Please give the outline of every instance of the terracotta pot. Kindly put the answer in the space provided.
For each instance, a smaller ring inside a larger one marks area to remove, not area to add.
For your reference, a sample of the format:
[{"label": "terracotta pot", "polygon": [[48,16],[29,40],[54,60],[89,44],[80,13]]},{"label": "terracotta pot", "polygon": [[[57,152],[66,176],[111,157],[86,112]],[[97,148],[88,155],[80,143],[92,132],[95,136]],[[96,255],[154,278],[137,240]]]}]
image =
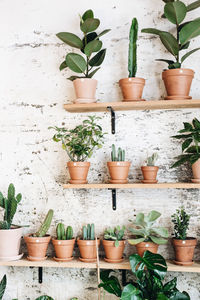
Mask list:
[{"label": "terracotta pot", "polygon": [[128,162],[118,161],[120,162],[113,161],[115,162],[107,162],[107,164],[110,175],[111,178],[110,183],[117,183],[121,184],[126,183],[129,181],[127,180],[130,166],[131,163],[127,161]]},{"label": "terracotta pot", "polygon": [[157,183],[157,173],[159,169],[159,167],[155,166],[142,166],[141,169],[143,174],[144,180],[141,181],[144,183]]},{"label": "terracotta pot", "polygon": [[193,177],[195,179],[200,180],[200,159],[199,159],[192,165]]},{"label": "terracotta pot", "polygon": [[19,227],[20,228],[14,227],[13,228],[5,230],[0,230],[0,261],[4,260],[5,261],[9,261],[16,260],[20,259],[22,255],[19,255],[19,253],[23,228]]},{"label": "terracotta pot", "polygon": [[143,100],[142,97],[144,87],[145,83],[145,80],[146,79],[134,77],[136,78],[125,78],[120,80],[119,83],[119,84],[121,88],[124,100],[122,101],[139,101]]},{"label": "terracotta pot", "polygon": [[185,240],[172,239],[172,243],[174,247],[175,251],[175,264],[184,265],[192,265],[193,263],[194,250],[197,244],[197,242],[196,238],[189,238]]},{"label": "terracotta pot", "polygon": [[175,69],[167,70],[163,71],[162,76],[168,96],[164,98],[167,100],[178,100],[189,99],[193,98],[189,96],[191,86],[194,75],[194,71],[190,69],[185,69],[179,68],[181,69]]},{"label": "terracotta pot", "polygon": [[49,235],[44,236],[46,237],[33,237],[32,234],[31,234],[24,236],[25,241],[27,245],[28,251],[28,256],[27,258],[31,261],[42,261],[46,259],[46,254],[49,242],[50,242],[51,238],[51,236]]},{"label": "terracotta pot", "polygon": [[55,251],[56,255],[56,259],[57,258],[61,260],[67,260],[72,258],[73,251],[75,242],[75,237],[74,239],[68,240],[62,240],[52,239],[52,241]]},{"label": "terracotta pot", "polygon": [[135,244],[137,252],[142,258],[143,256],[145,251],[147,251],[147,250],[155,254],[157,253],[158,249],[158,244],[156,244],[152,242],[140,242],[142,243],[138,243],[136,246]]},{"label": "terracotta pot", "polygon": [[86,78],[79,78],[81,79],[76,79],[73,81],[76,97],[77,99],[73,102],[78,103],[92,103],[96,102],[95,94],[96,94],[97,81],[96,79]]},{"label": "terracotta pot", "polygon": [[70,174],[71,180],[69,182],[73,184],[86,184],[87,182],[87,177],[90,165],[90,162],[71,162],[71,161],[67,163],[67,166]]},{"label": "terracotta pot", "polygon": [[123,254],[125,246],[125,241],[119,241],[119,246],[117,247],[115,247],[115,241],[103,240],[103,245],[105,253],[106,259],[106,261],[116,263],[114,262],[119,262],[123,260]]},{"label": "terracotta pot", "polygon": [[[77,242],[79,248],[80,254],[81,257],[79,259],[85,262],[92,262],[96,261],[97,256],[96,249],[96,240],[84,240],[78,239]],[[100,242],[99,238],[97,241],[98,243],[98,248],[100,244]]]}]

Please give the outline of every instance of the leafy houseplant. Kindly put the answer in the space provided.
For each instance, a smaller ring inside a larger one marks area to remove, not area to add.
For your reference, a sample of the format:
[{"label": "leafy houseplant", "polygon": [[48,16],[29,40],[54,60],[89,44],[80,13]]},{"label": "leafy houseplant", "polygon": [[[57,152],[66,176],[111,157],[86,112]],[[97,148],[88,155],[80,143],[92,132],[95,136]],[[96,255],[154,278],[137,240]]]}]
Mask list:
[{"label": "leafy houseplant", "polygon": [[172,241],[175,251],[175,264],[182,265],[192,265],[193,263],[194,250],[197,243],[197,238],[187,237],[187,232],[189,227],[190,215],[188,215],[183,206],[181,208],[176,210],[176,213],[171,216],[173,224],[174,224],[174,237]]},{"label": "leafy houseplant", "polygon": [[158,158],[158,154],[157,153],[153,153],[152,156],[147,157],[146,164],[146,166],[142,166],[141,169],[143,174],[144,180],[141,181],[144,183],[156,183],[159,181],[155,178],[157,178],[157,175],[159,168],[158,166],[155,166],[156,162]]},{"label": "leafy houseplant", "polygon": [[129,244],[134,245],[135,245],[137,250],[138,254],[142,257],[144,253],[147,249],[154,253],[157,253],[158,247],[158,245],[166,244],[167,243],[167,239],[169,235],[168,230],[164,227],[156,227],[155,224],[156,220],[162,215],[158,212],[153,210],[146,216],[142,213],[138,213],[136,217],[135,221],[131,221],[133,225],[133,229],[131,226],[129,229],[130,231],[134,236],[135,237],[128,240]]},{"label": "leafy houseplant", "polygon": [[193,177],[192,181],[198,183],[200,182],[200,123],[198,119],[194,118],[192,122],[192,124],[186,122],[182,123],[184,124],[184,129],[180,130],[178,135],[173,136],[171,137],[179,140],[183,140],[182,146],[182,150],[183,154],[179,156],[178,157],[178,161],[172,165],[172,168],[178,167],[186,162],[188,162],[192,165]]},{"label": "leafy houseplant", "polygon": [[40,227],[36,233],[26,235],[24,238],[27,245],[28,251],[29,256],[27,258],[28,260],[33,261],[42,261],[46,259],[46,254],[48,246],[49,243],[51,239],[51,235],[47,235],[47,231],[49,230],[52,220],[53,216],[53,212],[54,213],[52,209],[50,209],[47,214],[43,222]]},{"label": "leafy houseplant", "polygon": [[111,160],[113,161],[107,162],[107,165],[110,175],[111,178],[110,183],[119,183],[121,184],[126,183],[129,181],[127,179],[129,171],[130,166],[130,162],[129,161],[125,161],[125,150],[123,150],[120,148],[119,147],[117,152],[116,149],[116,148],[114,144],[112,145]]},{"label": "leafy houseplant", "polygon": [[20,245],[22,234],[22,227],[14,225],[13,224],[13,219],[17,210],[18,205],[22,199],[22,195],[20,194],[15,195],[15,188],[13,184],[11,183],[8,188],[8,192],[7,197],[3,196],[3,195],[0,191],[0,207],[4,209],[4,216],[3,221],[0,221],[0,260],[16,260],[22,257],[21,253],[19,256]]},{"label": "leafy houseplant", "polygon": [[73,259],[73,255],[72,257],[75,242],[75,238],[73,238],[73,230],[71,226],[67,226],[66,230],[64,224],[60,223],[59,223],[56,228],[56,230],[57,238],[52,239],[52,241],[55,251],[56,255],[54,258],[54,260],[59,261],[70,261]]},{"label": "leafy houseplant", "polygon": [[187,6],[182,1],[174,0],[166,1],[168,0],[163,0],[165,3],[164,9],[164,13],[163,17],[167,18],[170,23],[174,24],[176,30],[176,34],[175,36],[169,32],[163,31],[157,29],[151,28],[146,28],[141,31],[147,33],[158,35],[162,43],[167,50],[174,58],[173,60],[165,59],[158,59],[158,61],[162,61],[168,64],[168,70],[164,70],[162,75],[168,95],[165,99],[169,100],[174,99],[178,100],[185,99],[192,99],[189,95],[191,85],[194,75],[194,71],[190,69],[183,69],[182,64],[189,56],[199,50],[200,48],[196,48],[192,50],[187,52],[181,57],[181,52],[189,48],[191,40],[199,35],[200,35],[200,18],[185,22],[185,18],[189,12],[199,7],[199,1],[195,1]]},{"label": "leafy houseplant", "polygon": [[136,77],[137,69],[137,50],[138,28],[138,22],[136,18],[133,18],[130,30],[129,37],[129,43],[128,64],[129,78],[124,78],[119,81],[119,84],[121,88],[124,100],[125,101],[137,101],[141,100],[144,87],[145,83],[145,79]]},{"label": "leafy houseplant", "polygon": [[80,18],[80,28],[83,34],[83,39],[72,33],[66,32],[61,32],[57,34],[58,38],[71,47],[78,49],[82,52],[83,55],[78,54],[73,52],[68,53],[65,59],[60,66],[60,70],[68,68],[79,75],[72,76],[67,79],[73,81],[76,94],[77,98],[75,102],[78,103],[89,103],[96,102],[95,95],[97,83],[97,80],[93,79],[92,78],[99,69],[104,60],[106,52],[106,49],[102,49],[102,43],[99,38],[101,37],[110,31],[110,29],[107,29],[98,34],[94,31],[100,26],[100,19],[94,18],[94,14],[92,10],[87,10]]},{"label": "leafy houseplant", "polygon": [[121,262],[123,259],[123,254],[125,246],[124,233],[125,235],[125,226],[121,226],[123,227],[121,229],[120,226],[116,226],[115,228],[107,228],[104,233],[103,246],[105,251],[105,255],[106,255],[105,259],[107,262],[114,263]]},{"label": "leafy houseplant", "polygon": [[50,129],[53,128],[56,132],[52,139],[56,142],[62,142],[62,147],[67,153],[71,161],[67,163],[71,179],[69,183],[87,183],[87,176],[90,165],[86,160],[91,157],[95,149],[100,149],[104,142],[104,138],[105,132],[104,134],[100,125],[98,125],[96,121],[100,119],[100,117],[90,116],[89,115],[88,119],[84,120],[81,125],[76,126],[75,128],[70,130],[66,128],[53,127],[49,127]]}]

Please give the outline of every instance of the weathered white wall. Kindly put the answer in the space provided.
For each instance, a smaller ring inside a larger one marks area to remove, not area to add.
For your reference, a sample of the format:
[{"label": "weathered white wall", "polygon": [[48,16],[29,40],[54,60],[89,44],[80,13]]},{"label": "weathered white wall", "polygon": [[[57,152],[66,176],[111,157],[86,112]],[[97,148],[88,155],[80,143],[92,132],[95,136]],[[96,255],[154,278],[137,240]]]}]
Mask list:
[{"label": "weathered white wall", "polygon": [[[111,192],[99,190],[83,191],[63,190],[62,183],[67,181],[66,163],[68,158],[59,145],[51,141],[52,133],[47,128],[52,125],[65,125],[72,128],[83,120],[88,114],[71,114],[63,110],[63,103],[70,103],[74,98],[72,83],[66,80],[68,73],[59,71],[59,66],[66,54],[71,49],[59,41],[54,34],[60,31],[68,31],[79,34],[79,24],[78,13],[83,13],[87,8],[92,8],[101,21],[101,29],[112,28],[111,32],[102,38],[107,49],[107,55],[101,70],[95,75],[99,82],[97,93],[98,101],[120,101],[121,95],[117,82],[121,78],[127,76],[127,61],[128,35],[131,19],[136,15],[141,28],[155,26],[167,30],[171,27],[167,21],[161,19],[163,2],[156,0],[100,0],[75,0],[71,1],[63,0],[0,0],[0,95],[1,99],[0,136],[0,165],[1,179],[0,190],[6,192],[9,183],[13,181],[18,192],[22,192],[23,198],[14,223],[31,224],[24,232],[34,231],[49,208],[53,208],[55,212],[51,233],[55,233],[55,224],[60,221],[73,225],[75,233],[79,233],[83,223],[95,222],[97,235],[102,234],[105,227],[126,224],[137,212],[158,209],[162,214],[161,222],[171,230],[170,216],[179,205],[183,204],[192,215],[190,231],[191,235],[199,236],[199,192],[195,190],[136,190],[118,191],[117,196],[117,212],[111,210]],[[174,157],[180,153],[180,145],[169,137],[182,127],[182,121],[191,121],[194,116],[199,117],[199,110],[189,110],[117,112],[117,135],[110,135],[110,116],[106,113],[99,113],[104,131],[108,132],[104,148],[98,151],[91,160],[89,182],[100,182],[108,179],[106,163],[110,157],[110,147],[113,142],[126,149],[127,156],[132,162],[129,179],[136,181],[141,179],[140,167],[147,151],[159,151],[160,161],[159,180],[163,182],[181,180],[189,180],[191,175],[188,167],[184,166],[178,170],[169,170]],[[0,275],[8,274],[8,286],[5,298],[33,299],[37,296],[46,293],[58,300],[65,300],[77,295],[81,300],[96,299],[96,275],[94,271],[52,269],[44,270],[44,282],[41,286],[37,281],[37,270],[25,268],[0,268]],[[147,79],[144,95],[146,99],[158,99],[164,96],[164,88],[161,79],[161,74],[164,64],[155,62],[156,58],[169,57],[158,39],[140,33],[138,56],[138,75]],[[198,274],[182,274],[177,274],[180,288],[184,288],[190,292],[192,300],[197,300],[200,296],[200,283]],[[200,77],[198,72],[199,54],[195,54],[185,63],[185,67],[192,67],[196,72],[191,93],[194,98],[199,98],[200,90]],[[170,245],[160,247],[160,252],[167,257],[173,257],[173,251]],[[135,249],[127,246],[126,254],[133,253]],[[199,17],[199,11],[191,13],[190,17]],[[198,248],[196,249],[196,259],[200,257]],[[200,39],[196,39],[194,46],[200,44]],[[176,275],[172,272],[169,276]]]}]

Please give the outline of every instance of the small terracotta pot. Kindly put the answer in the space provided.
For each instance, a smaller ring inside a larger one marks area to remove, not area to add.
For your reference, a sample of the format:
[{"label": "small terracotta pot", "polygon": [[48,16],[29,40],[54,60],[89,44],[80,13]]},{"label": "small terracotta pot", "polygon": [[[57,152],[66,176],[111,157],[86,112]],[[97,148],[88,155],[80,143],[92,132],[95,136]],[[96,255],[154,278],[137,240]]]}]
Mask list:
[{"label": "small terracotta pot", "polygon": [[87,177],[90,165],[90,162],[73,162],[71,161],[67,163],[67,166],[70,174],[71,180],[69,182],[73,184],[86,184],[87,182]]},{"label": "small terracotta pot", "polygon": [[51,238],[51,236],[49,235],[44,236],[46,237],[33,237],[32,234],[31,234],[24,236],[25,241],[27,245],[28,251],[28,260],[33,261],[42,261],[46,259],[46,254],[49,242],[50,242]]},{"label": "small terracotta pot", "polygon": [[75,242],[75,237],[74,239],[68,240],[62,240],[52,239],[52,242],[55,250],[56,256],[59,260],[67,260],[72,258],[73,251]]},{"label": "small terracotta pot", "polygon": [[147,251],[147,250],[155,254],[157,253],[158,249],[158,244],[156,244],[152,242],[143,242],[139,243],[136,245],[135,246],[138,254],[142,257],[143,257],[145,251]]},{"label": "small terracotta pot", "polygon": [[112,162],[107,162],[107,164],[111,179],[110,182],[111,183],[121,184],[126,183],[129,181],[127,180],[130,166],[131,163],[127,161],[128,162],[118,161],[120,162],[114,161]]},{"label": "small terracotta pot", "polygon": [[193,177],[195,179],[200,180],[200,159],[199,159],[192,165]]},{"label": "small terracotta pot", "polygon": [[86,78],[81,78],[79,79],[75,79],[73,82],[74,87],[76,96],[77,99],[73,102],[78,103],[92,103],[96,102],[95,94],[96,94],[97,81],[96,79]]},{"label": "small terracotta pot", "polygon": [[194,71],[190,69],[186,69],[181,68],[177,69],[172,69],[163,71],[162,76],[168,96],[164,98],[167,100],[177,100],[189,99],[193,98],[189,96],[191,86],[194,75]]},{"label": "small terracotta pot", "polygon": [[[80,254],[81,257],[79,258],[81,261],[88,262],[92,262],[96,261],[97,256],[96,249],[96,240],[84,240],[78,239],[77,242],[79,248]],[[99,248],[100,242],[100,241],[98,238],[97,242]]]},{"label": "small terracotta pot", "polygon": [[21,255],[19,255],[21,240],[23,228],[19,227],[20,228],[15,227],[17,228],[13,228],[6,230],[0,230],[0,261],[5,260],[3,261],[8,261],[17,260],[21,258]]},{"label": "small terracotta pot", "polygon": [[141,78],[133,77],[135,78],[125,78],[120,80],[119,83],[119,84],[121,88],[124,100],[122,101],[139,101],[143,100],[142,97],[144,87],[145,83],[145,79]]},{"label": "small terracotta pot", "polygon": [[160,167],[154,166],[142,166],[141,169],[143,174],[144,180],[141,181],[144,183],[157,183],[157,175],[159,168]]},{"label": "small terracotta pot", "polygon": [[175,259],[174,263],[180,265],[192,265],[193,263],[194,250],[197,244],[197,239],[195,238],[189,238],[185,240],[172,239],[172,243],[174,247],[175,251]]},{"label": "small terracotta pot", "polygon": [[113,263],[119,262],[123,260],[123,254],[125,246],[125,241],[119,241],[119,246],[117,247],[115,247],[115,241],[103,240],[103,245],[105,253],[106,259],[104,259],[108,262]]}]

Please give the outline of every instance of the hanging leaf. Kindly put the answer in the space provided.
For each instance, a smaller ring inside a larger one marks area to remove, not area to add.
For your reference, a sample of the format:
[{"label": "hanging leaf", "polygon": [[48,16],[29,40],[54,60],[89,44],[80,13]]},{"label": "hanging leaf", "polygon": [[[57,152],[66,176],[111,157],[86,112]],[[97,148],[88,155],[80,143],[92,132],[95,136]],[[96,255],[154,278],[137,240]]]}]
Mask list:
[{"label": "hanging leaf", "polygon": [[187,154],[189,155],[183,155],[179,156],[180,159],[169,168],[175,168],[181,165],[190,160],[190,156],[192,155]]},{"label": "hanging leaf", "polygon": [[195,129],[200,130],[200,121],[196,118],[194,118],[192,122],[193,125]]},{"label": "hanging leaf", "polygon": [[78,78],[82,78],[83,77],[75,76],[71,76],[67,78],[68,80],[73,81]]},{"label": "hanging leaf", "polygon": [[129,284],[125,286],[122,292],[121,298],[119,299],[124,300],[141,300],[143,299],[142,294],[142,292],[133,285],[130,282]]},{"label": "hanging leaf", "polygon": [[195,48],[197,49],[194,49],[185,54],[181,59],[182,64],[185,60],[187,58],[194,53],[199,50],[200,50],[200,48]]},{"label": "hanging leaf", "polygon": [[60,66],[59,68],[60,70],[61,71],[66,68],[67,68],[67,66],[66,61],[63,61]]},{"label": "hanging leaf", "polygon": [[200,0],[198,0],[192,3],[187,6],[187,10],[188,12],[196,9],[199,7],[200,7]]},{"label": "hanging leaf", "polygon": [[85,23],[82,23],[80,27],[81,27],[81,30],[85,33],[93,32],[94,31],[98,28],[100,24],[100,20],[98,19],[92,18],[88,18],[90,19],[87,19],[83,22]]},{"label": "hanging leaf", "polygon": [[181,50],[185,50],[189,48],[190,44],[190,42],[188,42],[184,45],[181,45],[180,43],[179,48]]},{"label": "hanging leaf", "polygon": [[187,11],[187,9],[184,3],[180,1],[175,1],[177,2],[170,2],[165,5],[164,10],[165,15],[168,20],[174,24],[175,24],[179,25],[185,18]]},{"label": "hanging leaf", "polygon": [[94,40],[90,42],[85,46],[84,51],[85,55],[89,57],[90,57],[93,52],[97,52],[101,49],[102,45],[102,42],[98,40]]},{"label": "hanging leaf", "polygon": [[61,32],[55,35],[57,36],[57,37],[65,43],[69,45],[70,46],[80,49],[83,47],[83,44],[80,38],[74,34],[67,32]]},{"label": "hanging leaf", "polygon": [[93,67],[94,66],[100,66],[104,60],[106,52],[106,49],[103,49],[97,53],[89,62],[89,65]]},{"label": "hanging leaf", "polygon": [[103,31],[98,35],[98,39],[99,38],[104,35],[111,31],[111,29],[107,29]]},{"label": "hanging leaf", "polygon": [[92,78],[95,74],[95,73],[101,68],[99,67],[97,68],[90,73],[89,72],[88,78]]},{"label": "hanging leaf", "polygon": [[169,65],[174,63],[175,62],[171,60],[161,59],[156,59],[156,61],[159,61],[168,63]]},{"label": "hanging leaf", "polygon": [[163,31],[158,30],[154,28],[144,28],[146,29],[142,29],[141,32],[144,33],[154,34],[158,35]]},{"label": "hanging leaf", "polygon": [[195,20],[186,25],[181,29],[180,34],[180,40],[182,46],[192,39],[200,35],[200,18],[199,18]]},{"label": "hanging leaf", "polygon": [[182,152],[184,152],[184,150],[188,148],[192,142],[194,140],[191,138],[189,139],[187,139],[183,142],[182,147]]},{"label": "hanging leaf", "polygon": [[165,47],[172,55],[176,56],[178,53],[179,49],[179,45],[176,39],[171,33],[166,32],[162,31],[164,32],[160,32],[159,36],[160,36],[161,41]]},{"label": "hanging leaf", "polygon": [[87,21],[85,20],[89,18],[94,18],[94,14],[92,10],[90,10],[92,9],[88,10],[83,14],[82,19],[83,21]]},{"label": "hanging leaf", "polygon": [[66,59],[66,63],[71,70],[77,73],[83,73],[86,69],[86,62],[85,60],[81,55],[73,53],[69,53],[68,55],[67,53]]}]

